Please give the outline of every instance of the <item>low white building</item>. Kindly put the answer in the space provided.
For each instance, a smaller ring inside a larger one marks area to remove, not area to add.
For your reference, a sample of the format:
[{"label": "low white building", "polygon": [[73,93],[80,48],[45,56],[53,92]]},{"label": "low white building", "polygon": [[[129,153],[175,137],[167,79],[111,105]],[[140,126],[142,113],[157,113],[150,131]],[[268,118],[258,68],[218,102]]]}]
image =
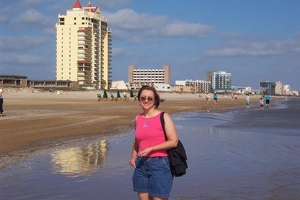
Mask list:
[{"label": "low white building", "polygon": [[176,91],[179,86],[179,90],[183,91],[198,92],[203,92],[208,93],[206,92],[211,92],[211,83],[210,81],[200,80],[192,80],[189,79],[185,80],[176,80],[175,83],[175,87],[174,85]]},{"label": "low white building", "polygon": [[243,94],[252,93],[252,88],[250,87],[236,86],[232,86],[232,92],[240,94]]},{"label": "low white building", "polygon": [[113,81],[111,85],[110,89],[123,90],[128,90],[128,88],[124,81]]},{"label": "low white building", "polygon": [[154,85],[155,89],[158,91],[168,92],[172,92],[171,86],[168,84],[161,83],[157,83],[155,84]]}]

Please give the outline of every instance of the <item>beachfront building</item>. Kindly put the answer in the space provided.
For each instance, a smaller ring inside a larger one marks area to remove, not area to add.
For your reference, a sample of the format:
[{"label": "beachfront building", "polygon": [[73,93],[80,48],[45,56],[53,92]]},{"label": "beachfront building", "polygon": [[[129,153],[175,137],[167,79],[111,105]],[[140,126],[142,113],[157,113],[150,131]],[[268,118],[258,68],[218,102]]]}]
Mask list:
[{"label": "beachfront building", "polygon": [[253,89],[250,87],[236,86],[232,86],[231,89],[232,87],[232,91],[233,93],[244,94],[255,94],[255,92],[251,90]]},{"label": "beachfront building", "polygon": [[276,83],[275,81],[275,94],[278,95],[283,95],[284,93],[284,85],[281,81],[277,81]]},{"label": "beachfront building", "polygon": [[206,80],[211,82],[211,90],[214,92],[228,92],[232,90],[231,81],[231,73],[228,73],[224,71],[211,71],[206,73],[207,78],[208,79]]},{"label": "beachfront building", "polygon": [[77,88],[76,85],[77,84],[70,81],[65,81],[45,80],[28,80],[27,76],[13,75],[0,75],[0,86],[5,87],[22,87],[41,88]]},{"label": "beachfront building", "polygon": [[180,92],[184,92],[201,93],[207,93],[211,92],[211,83],[210,81],[200,80],[192,80],[188,79],[186,80],[177,80],[176,79],[175,84],[173,87],[174,91]]},{"label": "beachfront building", "polygon": [[275,82],[263,81],[262,82],[261,80],[260,85],[261,94],[266,95],[275,95],[275,86],[276,86]]},{"label": "beachfront building", "polygon": [[291,85],[284,85],[284,95],[290,95],[292,90],[290,86]]},{"label": "beachfront building", "polygon": [[84,88],[88,88],[107,89],[111,82],[111,65],[112,33],[108,26],[107,21],[101,13],[99,7],[93,7],[90,2],[86,7],[82,7],[80,1],[76,0],[72,9],[68,10],[67,11],[66,15],[58,15],[58,22],[56,25],[56,80],[69,80],[74,82],[78,82],[78,86]]},{"label": "beachfront building", "polygon": [[129,66],[128,69],[128,83],[132,89],[137,89],[141,88],[141,86],[145,85],[149,85],[153,86],[156,84],[170,84],[170,76],[171,70],[169,65],[164,65],[162,69],[140,69],[139,70],[137,66]]},{"label": "beachfront building", "polygon": [[27,76],[13,75],[0,75],[0,87],[1,85],[4,86],[15,86],[26,87],[27,85],[28,79],[27,81]]}]

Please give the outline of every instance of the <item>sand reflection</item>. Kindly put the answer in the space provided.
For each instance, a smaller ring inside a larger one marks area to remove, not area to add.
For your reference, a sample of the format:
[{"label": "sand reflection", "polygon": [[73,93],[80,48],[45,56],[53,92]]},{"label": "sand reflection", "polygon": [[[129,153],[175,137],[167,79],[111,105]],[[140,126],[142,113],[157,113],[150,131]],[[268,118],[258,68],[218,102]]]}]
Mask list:
[{"label": "sand reflection", "polygon": [[65,149],[61,151],[51,154],[52,158],[53,168],[54,173],[66,174],[69,177],[73,177],[86,174],[97,170],[105,161],[105,157],[107,150],[107,144],[106,140],[101,140],[100,142],[96,143],[83,147],[77,147]]}]

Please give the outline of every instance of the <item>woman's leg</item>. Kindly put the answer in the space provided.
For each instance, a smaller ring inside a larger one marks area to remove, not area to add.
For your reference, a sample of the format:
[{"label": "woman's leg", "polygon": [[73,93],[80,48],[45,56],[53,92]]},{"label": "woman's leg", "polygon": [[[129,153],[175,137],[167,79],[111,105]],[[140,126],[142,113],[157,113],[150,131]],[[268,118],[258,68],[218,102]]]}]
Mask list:
[{"label": "woman's leg", "polygon": [[148,193],[138,193],[139,200],[153,200],[152,197],[150,197]]},{"label": "woman's leg", "polygon": [[139,200],[168,200],[168,198],[161,198],[148,196],[150,195],[147,193],[139,193],[138,196],[139,196]]}]

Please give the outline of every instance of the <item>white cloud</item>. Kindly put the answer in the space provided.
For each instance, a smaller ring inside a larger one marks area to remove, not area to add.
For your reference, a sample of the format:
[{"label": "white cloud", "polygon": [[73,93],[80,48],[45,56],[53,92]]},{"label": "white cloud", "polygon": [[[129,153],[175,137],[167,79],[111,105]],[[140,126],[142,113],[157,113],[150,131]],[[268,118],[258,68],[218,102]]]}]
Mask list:
[{"label": "white cloud", "polygon": [[113,56],[122,57],[131,56],[133,55],[129,52],[128,51],[128,50],[121,48],[113,48],[112,52],[113,54]]},{"label": "white cloud", "polygon": [[46,63],[47,62],[47,58],[46,56],[42,56],[35,54],[30,55],[30,54],[11,53],[0,54],[0,58],[2,62],[2,66],[4,66],[7,64],[11,65],[12,66],[16,65],[23,66],[29,65],[30,66],[34,65],[37,66],[41,66],[41,65]]},{"label": "white cloud", "polygon": [[206,51],[205,55],[212,56],[268,56],[283,55],[289,53],[299,53],[300,51],[300,40],[295,38],[294,38],[283,41],[269,40],[261,40],[251,41],[247,40],[243,41],[237,41],[231,42],[221,46],[214,47],[213,49]]},{"label": "white cloud", "polygon": [[167,17],[163,16],[152,16],[148,14],[139,14],[134,11],[130,9],[121,9],[123,10],[118,10],[116,13],[104,12],[104,16],[108,19],[109,23],[111,26],[119,28],[119,29],[132,30],[136,31],[137,30],[148,30],[152,28],[154,26],[160,26],[160,25],[165,23],[168,21]]},{"label": "white cloud", "polygon": [[106,12],[103,14],[108,20],[109,25],[111,26],[113,31],[116,29],[120,33],[122,29],[123,34],[127,34],[127,37],[135,37],[138,35],[142,37],[148,36],[173,37],[185,37],[198,38],[207,36],[209,34],[213,33],[215,29],[213,27],[205,25],[198,23],[189,23],[181,21],[171,19],[166,16],[161,15],[155,16],[148,14],[139,14],[134,11],[130,9],[124,9],[113,13]]},{"label": "white cloud", "polygon": [[48,26],[52,24],[53,24],[53,22],[52,18],[49,17],[42,14],[34,9],[29,9],[22,13],[16,18],[13,21],[13,23],[26,24],[30,24],[38,26]]},{"label": "white cloud", "polygon": [[204,37],[208,35],[209,34],[214,32],[214,28],[209,26],[200,24],[201,23],[194,24],[190,24],[178,21],[179,22],[171,22],[168,24],[167,24],[161,28],[161,35],[175,37],[196,37],[194,38]]},{"label": "white cloud", "polygon": [[30,48],[31,50],[44,44],[47,43],[48,39],[44,37],[31,37],[26,36],[22,37],[0,37],[0,48],[1,52],[2,50],[6,52],[11,51],[18,51],[27,50]]}]

